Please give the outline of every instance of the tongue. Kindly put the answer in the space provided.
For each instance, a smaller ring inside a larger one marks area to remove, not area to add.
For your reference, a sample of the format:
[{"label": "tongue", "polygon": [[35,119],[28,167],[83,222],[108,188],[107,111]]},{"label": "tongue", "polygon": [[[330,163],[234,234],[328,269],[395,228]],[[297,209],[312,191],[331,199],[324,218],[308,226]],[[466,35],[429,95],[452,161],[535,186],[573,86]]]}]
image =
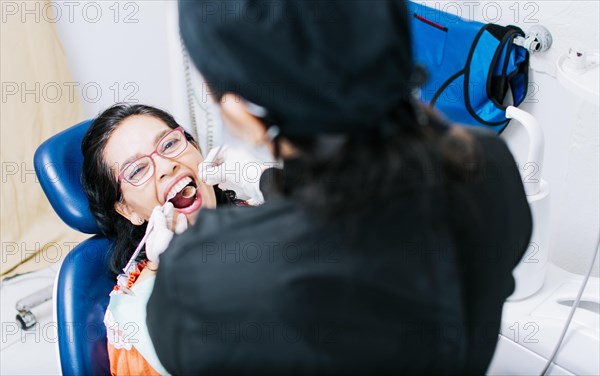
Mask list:
[{"label": "tongue", "polygon": [[185,189],[178,193],[170,200],[175,208],[184,208],[189,206],[194,202],[196,198],[195,194],[190,197],[184,197],[184,193]]}]

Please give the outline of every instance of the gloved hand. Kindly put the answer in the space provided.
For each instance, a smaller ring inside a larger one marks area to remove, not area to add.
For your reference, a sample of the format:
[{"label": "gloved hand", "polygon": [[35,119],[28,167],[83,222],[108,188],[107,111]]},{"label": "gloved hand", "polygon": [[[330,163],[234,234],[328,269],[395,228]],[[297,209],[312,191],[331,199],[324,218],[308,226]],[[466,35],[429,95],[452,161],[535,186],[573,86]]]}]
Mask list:
[{"label": "gloved hand", "polygon": [[[157,206],[154,208],[146,230],[151,232],[146,241],[145,247],[146,251],[146,257],[151,261],[155,263],[159,263],[159,256],[165,251],[173,237],[174,233],[172,229],[173,227],[174,206],[171,202],[167,202],[164,206]],[[188,226],[187,219],[184,214],[179,213],[177,219],[174,230],[176,234],[180,234],[186,230]]]},{"label": "gloved hand", "polygon": [[258,160],[250,153],[242,148],[234,148],[224,145],[223,146],[214,148],[209,152],[203,162],[198,166],[200,179],[209,185],[216,185],[223,190],[233,190],[236,194],[237,198],[247,201],[249,205],[256,206],[264,203],[264,197],[259,187],[260,183],[260,177],[264,171],[271,166]]}]

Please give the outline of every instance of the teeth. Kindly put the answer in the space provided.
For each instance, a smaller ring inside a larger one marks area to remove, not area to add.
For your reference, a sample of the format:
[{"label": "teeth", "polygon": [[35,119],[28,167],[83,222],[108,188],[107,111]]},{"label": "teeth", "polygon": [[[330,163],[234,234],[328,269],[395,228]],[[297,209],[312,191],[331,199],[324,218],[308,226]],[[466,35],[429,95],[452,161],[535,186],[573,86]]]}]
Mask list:
[{"label": "teeth", "polygon": [[168,192],[167,197],[168,198],[172,198],[186,186],[193,181],[190,177],[186,177],[181,180]]}]

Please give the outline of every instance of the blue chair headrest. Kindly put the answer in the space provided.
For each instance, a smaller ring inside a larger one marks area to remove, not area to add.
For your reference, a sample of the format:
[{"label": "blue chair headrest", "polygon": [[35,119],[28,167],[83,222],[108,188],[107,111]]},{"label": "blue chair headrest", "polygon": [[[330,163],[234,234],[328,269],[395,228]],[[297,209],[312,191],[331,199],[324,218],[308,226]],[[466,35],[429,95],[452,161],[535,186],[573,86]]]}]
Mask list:
[{"label": "blue chair headrest", "polygon": [[91,234],[99,234],[100,230],[93,215],[90,210],[88,201],[80,180],[83,158],[81,150],[81,144],[83,137],[93,120],[87,120],[67,129],[44,142],[39,146],[34,155],[34,167],[42,188],[53,208],[62,220],[71,227],[81,232]]}]

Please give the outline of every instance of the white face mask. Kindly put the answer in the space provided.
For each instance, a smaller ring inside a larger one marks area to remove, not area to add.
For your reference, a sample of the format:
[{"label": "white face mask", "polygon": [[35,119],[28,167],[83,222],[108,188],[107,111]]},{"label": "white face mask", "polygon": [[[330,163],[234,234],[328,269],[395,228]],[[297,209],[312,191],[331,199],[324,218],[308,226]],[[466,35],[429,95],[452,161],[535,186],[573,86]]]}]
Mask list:
[{"label": "white face mask", "polygon": [[269,149],[266,144],[256,145],[252,145],[239,139],[231,134],[222,124],[222,120],[219,118],[223,132],[222,143],[230,146],[233,148],[237,148],[244,149],[248,153],[258,160],[273,166],[277,164],[274,157]]},{"label": "white face mask", "polygon": [[[214,98],[208,91],[208,86],[204,78],[192,63],[189,68],[189,75],[187,78],[188,94],[189,98],[193,103],[195,119],[192,120],[196,127],[192,132],[197,139],[201,148],[205,155],[213,148],[219,145],[226,144],[236,148],[242,148],[252,155],[258,160],[273,166],[282,167],[282,161],[277,162],[267,146],[263,145],[252,146],[238,139],[230,133],[224,125],[220,110],[218,104],[214,102]],[[255,116],[260,117],[264,117],[267,113],[265,108],[243,99],[249,111]]]},{"label": "white face mask", "polygon": [[[223,124],[223,120],[221,116],[218,115],[219,127],[222,131],[222,142],[233,147],[243,149],[260,161],[271,166],[282,168],[282,161],[276,161],[270,150],[266,144],[254,145],[249,144],[232,135]],[[257,117],[262,118],[268,113],[264,108],[246,100],[242,99],[245,103],[250,113]],[[267,133],[272,133],[276,130],[278,134],[278,128],[272,126]]]}]

